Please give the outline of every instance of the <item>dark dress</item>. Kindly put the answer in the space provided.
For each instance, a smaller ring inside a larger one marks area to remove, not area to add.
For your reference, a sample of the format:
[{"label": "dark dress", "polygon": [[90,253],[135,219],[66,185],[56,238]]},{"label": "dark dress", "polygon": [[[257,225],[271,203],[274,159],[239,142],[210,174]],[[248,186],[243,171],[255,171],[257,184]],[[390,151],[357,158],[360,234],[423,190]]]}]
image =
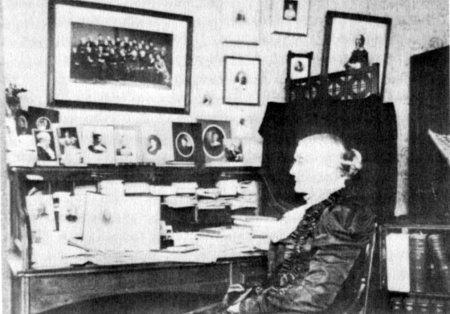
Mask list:
[{"label": "dark dress", "polygon": [[[281,312],[286,311],[302,313],[322,313],[329,307],[333,313],[339,313],[337,305],[333,304],[337,295],[347,289],[349,275],[353,267],[373,234],[375,217],[372,212],[355,199],[345,193],[345,189],[331,195],[328,199],[308,209],[295,231],[286,239],[275,245],[272,244],[268,253],[270,286],[263,291],[244,300],[240,306],[240,313],[250,313]],[[352,297],[348,297],[347,301],[352,301]],[[354,291],[354,286],[347,290]],[[315,214],[319,219],[313,219]]]},{"label": "dark dress", "polygon": [[363,49],[362,50],[358,49],[353,50],[353,51],[349,60],[348,63],[361,63],[361,67],[367,67],[369,64],[369,59],[367,50]]}]

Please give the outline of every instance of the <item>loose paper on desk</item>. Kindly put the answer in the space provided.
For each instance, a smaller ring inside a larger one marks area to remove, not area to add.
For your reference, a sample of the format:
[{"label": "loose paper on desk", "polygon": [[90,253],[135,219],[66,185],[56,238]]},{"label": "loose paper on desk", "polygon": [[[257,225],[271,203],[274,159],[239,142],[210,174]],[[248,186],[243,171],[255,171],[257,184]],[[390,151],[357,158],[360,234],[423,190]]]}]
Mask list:
[{"label": "loose paper on desk", "polygon": [[408,292],[410,291],[410,275],[409,252],[409,238],[408,234],[402,234],[392,233],[386,236],[386,251],[387,285],[389,291]]},{"label": "loose paper on desk", "polygon": [[160,233],[159,229],[160,215],[160,198],[152,196],[139,196],[127,197],[123,196],[117,197],[101,195],[93,193],[88,193],[86,197],[86,209],[83,241],[86,246],[99,250],[122,251],[147,251],[160,248]]}]

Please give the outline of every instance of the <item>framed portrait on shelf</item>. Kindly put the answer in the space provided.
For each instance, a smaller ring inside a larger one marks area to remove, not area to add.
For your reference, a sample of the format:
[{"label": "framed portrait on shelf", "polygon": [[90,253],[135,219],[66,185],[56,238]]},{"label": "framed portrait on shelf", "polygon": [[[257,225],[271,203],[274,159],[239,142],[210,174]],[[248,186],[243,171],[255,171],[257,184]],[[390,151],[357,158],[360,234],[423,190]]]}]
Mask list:
[{"label": "framed portrait on shelf", "polygon": [[259,105],[260,102],[261,60],[257,58],[250,58],[226,56],[224,59],[224,82],[223,101],[225,104],[248,105]]},{"label": "framed portrait on shelf", "polygon": [[225,161],[225,141],[231,138],[230,121],[206,120],[198,120],[202,127],[202,139],[203,151],[205,155],[205,162],[218,161]]},{"label": "framed portrait on shelf", "polygon": [[287,58],[287,79],[292,80],[306,78],[310,78],[311,69],[311,65],[313,57],[313,52],[305,53],[295,53],[289,50]]},{"label": "framed portrait on shelf", "polygon": [[221,15],[224,18],[221,20],[222,30],[223,42],[233,44],[242,44],[257,45],[259,44],[261,15],[261,0],[249,0],[245,1],[239,0],[222,0]]},{"label": "framed portrait on shelf", "polygon": [[201,127],[201,123],[191,123],[173,122],[172,126],[173,140],[174,153],[175,161],[185,161],[189,162],[202,163],[204,160],[204,156],[202,148]]},{"label": "framed portrait on shelf", "polygon": [[113,133],[114,137],[114,144],[115,164],[124,164],[137,163],[139,159],[138,140],[139,137],[138,130],[135,126],[119,125],[115,125]]},{"label": "framed portrait on shelf", "polygon": [[54,131],[51,128],[50,130],[46,129],[33,129],[32,132],[35,143],[37,158],[37,166],[59,166],[59,155],[58,148],[56,144],[56,139]]},{"label": "framed portrait on shelf", "polygon": [[309,4],[309,0],[272,0],[272,7],[271,11],[272,19],[272,29],[273,33],[280,34],[306,36],[308,28]]},{"label": "framed portrait on shelf", "polygon": [[82,147],[82,151],[85,158],[85,162],[88,164],[115,164],[115,151],[114,147],[113,126],[86,126],[81,126]]},{"label": "framed portrait on shelf", "polygon": [[189,16],[95,3],[81,1],[49,0],[49,103],[55,106],[72,106],[111,110],[115,109],[124,110],[153,111],[175,113],[189,113],[190,94],[193,18]]},{"label": "framed portrait on shelf", "polygon": [[173,147],[172,130],[172,124],[168,122],[167,123],[163,123],[144,125],[141,126],[141,142],[140,146],[142,159],[141,157],[142,162],[147,163],[153,163],[158,166],[166,165],[166,162],[174,159]]},{"label": "framed portrait on shelf", "polygon": [[82,152],[81,146],[80,139],[79,129],[74,126],[59,126],[56,128],[57,136],[57,140],[59,148],[60,156],[60,161],[62,165],[74,167],[79,166],[86,166]]},{"label": "framed portrait on shelf", "polygon": [[380,69],[380,94],[383,95],[391,26],[391,19],[389,18],[341,12],[329,11],[326,16],[323,57],[322,60],[322,73],[329,73],[347,70],[357,70],[371,65],[375,63],[379,63]]},{"label": "framed portrait on shelf", "polygon": [[53,124],[59,123],[59,111],[53,109],[37,107],[30,106],[28,109],[28,127],[31,129],[45,129],[47,130],[52,129]]}]

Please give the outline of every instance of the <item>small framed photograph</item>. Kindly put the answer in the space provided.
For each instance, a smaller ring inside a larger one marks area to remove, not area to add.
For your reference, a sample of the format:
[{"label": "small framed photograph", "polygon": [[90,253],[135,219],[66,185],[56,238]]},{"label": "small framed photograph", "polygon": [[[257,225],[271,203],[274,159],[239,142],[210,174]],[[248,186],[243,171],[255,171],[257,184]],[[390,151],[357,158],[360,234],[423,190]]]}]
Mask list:
[{"label": "small framed photograph", "polygon": [[260,102],[261,59],[255,58],[247,58],[226,56],[224,59],[224,84],[223,101],[225,104],[248,105],[253,105],[258,106]]},{"label": "small framed photograph", "polygon": [[114,164],[115,162],[114,142],[113,133],[113,126],[82,126],[82,150],[87,164]]},{"label": "small framed photograph", "polygon": [[142,160],[145,163],[153,163],[158,166],[166,165],[166,162],[174,159],[173,146],[172,131],[172,127],[171,123],[161,123],[156,125],[157,124],[142,125],[141,128],[141,144],[140,144]]},{"label": "small framed photograph", "polygon": [[222,0],[221,15],[223,18],[221,23],[222,25],[223,43],[238,44],[258,45],[260,34],[260,27],[261,5],[260,0],[249,0],[245,1],[239,0]]},{"label": "small framed photograph", "polygon": [[204,120],[199,120],[199,122],[202,126],[202,137],[203,151],[205,155],[205,162],[218,161],[225,161],[225,140],[231,138],[230,121]]},{"label": "small framed photograph", "polygon": [[138,163],[138,157],[138,131],[136,127],[132,126],[114,126],[114,144],[115,160],[116,164]]},{"label": "small framed photograph", "polygon": [[39,129],[33,129],[32,132],[35,142],[37,157],[37,166],[58,166],[59,162],[58,161],[59,154],[58,153],[58,148],[55,139],[56,139],[55,134],[53,130]]},{"label": "small framed photograph", "polygon": [[243,161],[243,157],[242,140],[238,138],[232,138],[224,140],[225,153],[225,157],[228,162],[241,162]]},{"label": "small framed photograph", "polygon": [[322,60],[322,73],[330,73],[347,70],[358,70],[376,63],[380,64],[380,94],[383,95],[391,25],[391,19],[389,18],[339,12],[329,11],[326,16],[323,57]]},{"label": "small framed photograph", "polygon": [[29,127],[29,116],[28,112],[20,109],[16,111],[15,118],[17,134],[18,135],[23,135],[30,134],[31,131]]},{"label": "small framed photograph", "polygon": [[295,53],[289,50],[287,60],[287,79],[292,80],[306,78],[310,77],[311,68],[311,64],[313,56],[313,52],[305,53]]},{"label": "small framed photograph", "polygon": [[279,34],[283,34],[305,36],[307,35],[308,26],[309,4],[309,0],[272,0],[272,25],[273,33]]},{"label": "small framed photograph", "polygon": [[173,134],[173,141],[174,153],[175,161],[191,161],[199,163],[203,162],[204,156],[202,148],[201,129],[201,123],[181,123],[175,122],[172,124]]},{"label": "small framed photograph", "polygon": [[28,114],[29,118],[28,123],[30,129],[39,129],[48,130],[52,129],[52,125],[59,123],[59,111],[52,109],[37,107],[31,107],[31,105],[28,109]]},{"label": "small framed photograph", "polygon": [[56,129],[58,138],[58,142],[60,154],[60,161],[62,165],[75,167],[78,166],[86,166],[82,152],[81,147],[79,131],[77,127],[71,126],[66,126],[62,127],[57,127]]}]

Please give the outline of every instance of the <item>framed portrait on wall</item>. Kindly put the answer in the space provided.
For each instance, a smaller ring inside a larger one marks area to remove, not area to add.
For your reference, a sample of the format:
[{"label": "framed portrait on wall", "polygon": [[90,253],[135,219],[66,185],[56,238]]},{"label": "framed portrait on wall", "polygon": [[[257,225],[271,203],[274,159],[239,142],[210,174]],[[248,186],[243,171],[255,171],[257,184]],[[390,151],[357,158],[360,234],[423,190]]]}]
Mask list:
[{"label": "framed portrait on wall", "polygon": [[331,73],[346,70],[357,70],[378,63],[380,70],[380,84],[379,89],[383,95],[389,43],[391,24],[391,19],[389,18],[341,12],[329,11],[326,16],[323,57],[322,58],[322,73]]},{"label": "framed portrait on wall", "polygon": [[287,58],[287,79],[292,80],[306,78],[310,78],[311,69],[311,65],[313,56],[313,52],[305,53],[295,53],[289,50]]},{"label": "framed portrait on wall", "polygon": [[68,166],[86,166],[82,152],[81,148],[80,133],[78,128],[74,126],[60,126],[56,128],[57,134],[57,139],[59,147],[61,164]]},{"label": "framed portrait on wall", "polygon": [[140,145],[142,160],[145,163],[153,163],[158,166],[166,165],[166,162],[174,159],[173,149],[172,128],[172,123],[168,122],[166,123],[151,124],[141,126],[141,143]]},{"label": "framed portrait on wall", "polygon": [[203,151],[205,155],[205,162],[218,161],[225,161],[225,141],[231,137],[230,121],[206,120],[198,120],[202,127],[202,139]]},{"label": "framed portrait on wall", "polygon": [[113,133],[113,126],[82,126],[81,130],[82,142],[82,149],[86,164],[114,164],[115,162],[114,140]]},{"label": "framed portrait on wall", "polygon": [[121,125],[115,125],[113,133],[114,135],[114,144],[115,164],[122,164],[137,163],[139,159],[138,154],[139,154],[138,145],[138,136],[139,138],[138,130],[135,126]]},{"label": "framed portrait on wall", "polygon": [[260,30],[261,4],[260,0],[249,0],[245,1],[239,0],[222,0],[221,13],[222,19],[221,19],[223,43],[258,45],[260,34]]},{"label": "framed portrait on wall", "polygon": [[50,0],[49,8],[49,103],[56,106],[75,106],[111,110],[115,109],[180,113],[188,113],[190,104],[190,90],[192,47],[193,18],[189,16],[95,3],[80,1]]},{"label": "framed portrait on wall", "polygon": [[43,129],[33,129],[32,132],[35,143],[37,158],[37,166],[57,166],[59,163],[59,153],[58,148],[56,144],[56,138],[55,134],[53,130]]},{"label": "framed portrait on wall", "polygon": [[260,84],[261,60],[257,58],[249,58],[226,56],[224,59],[224,84],[223,101],[225,104],[248,105],[259,105],[260,101]]},{"label": "framed portrait on wall", "polygon": [[309,0],[272,0],[272,6],[271,10],[272,20],[272,31],[276,34],[281,34],[305,36],[307,35],[309,10]]}]

